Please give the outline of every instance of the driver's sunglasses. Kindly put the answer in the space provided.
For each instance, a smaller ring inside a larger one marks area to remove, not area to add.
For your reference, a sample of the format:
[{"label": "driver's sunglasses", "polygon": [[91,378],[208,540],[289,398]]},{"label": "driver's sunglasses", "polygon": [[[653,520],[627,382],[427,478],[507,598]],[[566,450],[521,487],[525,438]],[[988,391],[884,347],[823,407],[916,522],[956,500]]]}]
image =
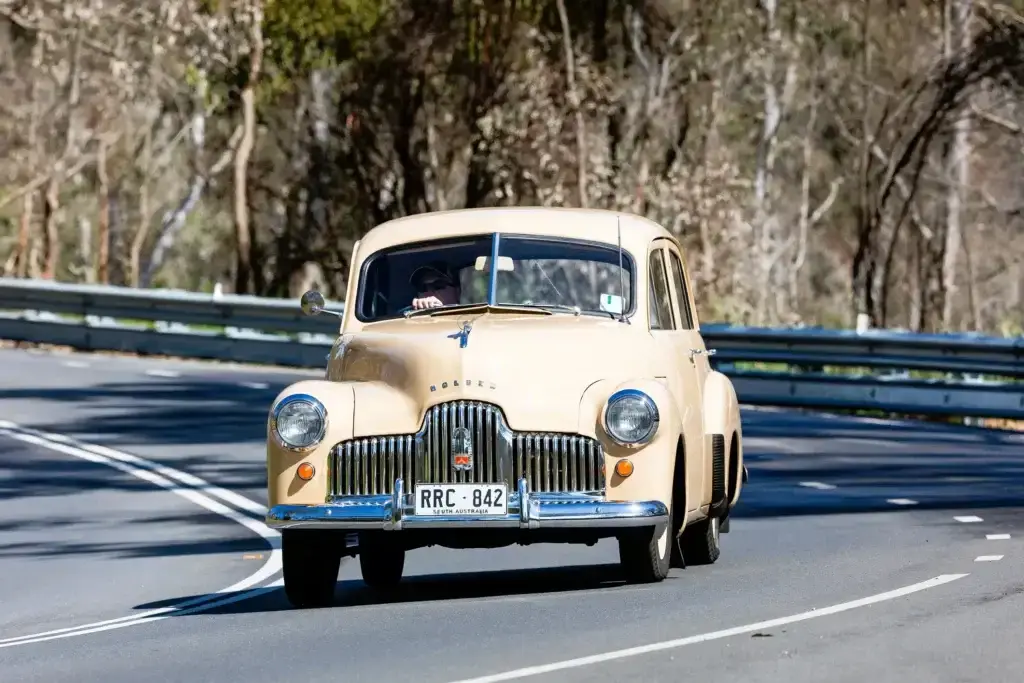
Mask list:
[{"label": "driver's sunglasses", "polygon": [[435,292],[440,291],[451,286],[451,282],[443,279],[430,279],[420,283],[418,291],[422,293]]}]

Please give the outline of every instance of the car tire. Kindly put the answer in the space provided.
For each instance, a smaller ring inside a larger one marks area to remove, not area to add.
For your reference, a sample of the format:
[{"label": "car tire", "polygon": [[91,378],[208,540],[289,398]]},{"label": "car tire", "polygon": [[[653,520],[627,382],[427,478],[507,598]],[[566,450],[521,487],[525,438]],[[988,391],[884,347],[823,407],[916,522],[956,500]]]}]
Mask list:
[{"label": "car tire", "polygon": [[710,516],[702,520],[694,523],[685,529],[681,540],[684,561],[689,565],[703,565],[712,564],[719,558],[721,551],[720,545],[721,519],[717,516]]},{"label": "car tire", "polygon": [[670,558],[673,541],[670,528],[666,525],[660,537],[656,532],[657,527],[648,527],[632,529],[618,537],[620,563],[629,583],[646,583],[659,582],[666,578],[670,570]]},{"label": "car tire", "polygon": [[282,530],[282,540],[281,544],[285,595],[292,605],[299,608],[328,607],[333,601],[340,563],[343,539],[334,534],[307,530],[286,530]]},{"label": "car tire", "polygon": [[678,535],[678,529],[683,526],[684,513],[681,512],[671,517],[671,534],[669,539],[670,549],[670,568],[686,568],[686,559],[683,552],[681,535]]},{"label": "car tire", "polygon": [[362,533],[360,537],[358,554],[362,579],[371,589],[383,591],[393,589],[401,580],[404,571],[405,549],[398,539],[383,538],[380,533]]}]

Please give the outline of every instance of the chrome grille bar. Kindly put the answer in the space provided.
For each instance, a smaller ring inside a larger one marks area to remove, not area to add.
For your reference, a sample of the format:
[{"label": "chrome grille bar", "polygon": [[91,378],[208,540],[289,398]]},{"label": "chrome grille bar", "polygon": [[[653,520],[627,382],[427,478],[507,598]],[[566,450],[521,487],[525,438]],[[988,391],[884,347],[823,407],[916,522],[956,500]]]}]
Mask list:
[{"label": "chrome grille bar", "polygon": [[408,478],[412,471],[412,459],[414,448],[413,435],[354,439],[340,444],[332,450],[333,462],[331,488],[335,495],[383,495],[391,492],[396,477]]},{"label": "chrome grille bar", "polygon": [[[416,482],[447,483],[492,483],[503,481],[511,486],[513,482],[502,477],[503,469],[500,464],[499,447],[499,433],[504,423],[497,406],[474,401],[455,401],[433,406],[428,410],[424,425],[417,437],[424,444],[417,451]],[[451,450],[452,436],[456,428],[464,428],[469,431],[473,444],[472,468],[468,471],[454,470],[453,455]]]},{"label": "chrome grille bar", "polygon": [[599,443],[588,437],[564,434],[534,433],[517,433],[514,438],[516,472],[515,477],[525,476],[533,492],[603,492],[605,485],[603,466],[603,451]]},{"label": "chrome grille bar", "polygon": [[[557,433],[513,433],[507,426],[500,408],[495,405],[476,401],[458,400],[429,407],[420,431],[416,434],[357,438],[337,444],[332,451],[330,488],[333,495],[390,495],[397,476],[408,482],[431,483],[506,483],[511,491],[520,477],[526,478],[533,492],[577,492],[600,493],[604,491],[603,450],[596,440],[585,436]],[[473,444],[472,468],[467,471],[455,471],[451,448],[453,432],[459,426],[469,431]]]}]

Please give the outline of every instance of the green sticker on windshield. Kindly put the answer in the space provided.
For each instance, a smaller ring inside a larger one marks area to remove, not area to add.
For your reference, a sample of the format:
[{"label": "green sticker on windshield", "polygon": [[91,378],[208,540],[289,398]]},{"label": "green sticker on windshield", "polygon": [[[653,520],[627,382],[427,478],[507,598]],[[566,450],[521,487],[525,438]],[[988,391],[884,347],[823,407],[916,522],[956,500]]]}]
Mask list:
[{"label": "green sticker on windshield", "polygon": [[622,297],[614,294],[604,293],[601,295],[600,306],[601,310],[604,311],[618,314],[622,313]]}]

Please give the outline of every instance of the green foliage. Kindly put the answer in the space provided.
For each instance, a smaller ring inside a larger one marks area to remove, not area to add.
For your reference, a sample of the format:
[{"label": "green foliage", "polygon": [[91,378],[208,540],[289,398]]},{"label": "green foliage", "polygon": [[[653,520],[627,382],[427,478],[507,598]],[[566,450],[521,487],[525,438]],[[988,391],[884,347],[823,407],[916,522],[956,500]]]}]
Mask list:
[{"label": "green foliage", "polygon": [[1008,318],[1001,321],[998,326],[999,333],[1004,337],[1010,338],[1015,337],[1020,337],[1024,336],[1024,323],[1020,320],[1016,320]]},{"label": "green foliage", "polygon": [[386,10],[386,4],[378,0],[269,0],[265,10],[264,32],[268,41],[267,58],[285,77],[306,72],[311,69],[335,64],[348,58],[358,51],[360,44],[378,23]]}]

